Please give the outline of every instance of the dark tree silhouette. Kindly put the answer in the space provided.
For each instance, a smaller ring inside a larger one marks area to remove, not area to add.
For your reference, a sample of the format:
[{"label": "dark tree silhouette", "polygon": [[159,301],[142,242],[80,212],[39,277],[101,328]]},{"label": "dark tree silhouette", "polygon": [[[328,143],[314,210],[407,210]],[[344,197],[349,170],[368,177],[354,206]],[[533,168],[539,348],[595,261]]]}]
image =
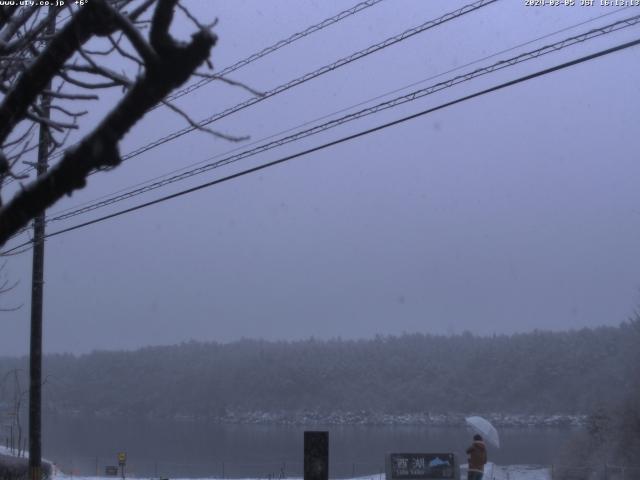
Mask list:
[{"label": "dark tree silhouette", "polygon": [[[20,187],[6,205],[0,200],[0,247],[34,220],[36,234],[34,254],[34,285],[41,285],[43,260],[42,241],[44,230],[42,213],[62,197],[84,187],[91,172],[117,167],[122,161],[118,145],[126,133],[159,103],[165,104],[197,128],[196,123],[184,112],[166,100],[171,91],[183,84],[194,74],[223,79],[196,71],[205,62],[212,69],[209,57],[217,39],[211,30],[215,23],[204,26],[176,0],[83,0],[61,2],[44,8],[33,5],[0,5],[0,189],[12,181],[21,181]],[[29,479],[42,479],[40,426],[41,394],[42,289],[32,288],[32,305],[29,406]],[[86,113],[80,104],[100,98],[95,93],[110,88],[122,88],[123,98],[95,125],[84,125],[83,136],[75,145],[62,151],[70,132],[80,127],[79,122]],[[177,10],[195,25],[196,31],[187,42],[177,40],[169,33]],[[36,149],[38,154],[37,177],[33,179],[16,170],[19,161]],[[0,285],[0,293],[12,287],[8,282]],[[232,139],[209,129],[200,128],[214,135]],[[48,172],[44,160],[53,163]],[[112,64],[125,69],[116,72]]]},{"label": "dark tree silhouette", "polygon": [[[193,124],[188,115],[164,99],[170,92],[184,83],[193,75],[208,75],[196,71],[202,64],[209,64],[210,51],[217,41],[210,25],[204,26],[175,0],[91,0],[83,5],[45,8],[0,6],[0,92],[3,96],[0,106],[0,183],[27,179],[16,172],[17,162],[43,142],[31,143],[36,126],[44,130],[49,158],[57,160],[47,173],[26,183],[0,210],[0,246],[27,225],[29,221],[64,196],[84,187],[88,175],[93,171],[113,168],[122,163],[118,145],[123,136],[155,106],[162,102]],[[77,110],[78,105],[98,98],[96,90],[116,87],[124,90],[123,98],[81,140],[61,154],[53,155],[54,150],[60,151],[69,132],[78,128],[85,111]],[[189,42],[176,41],[169,31],[178,8],[196,26]],[[121,73],[109,68],[115,56],[129,69]],[[50,28],[52,21],[59,25],[52,35]]]}]

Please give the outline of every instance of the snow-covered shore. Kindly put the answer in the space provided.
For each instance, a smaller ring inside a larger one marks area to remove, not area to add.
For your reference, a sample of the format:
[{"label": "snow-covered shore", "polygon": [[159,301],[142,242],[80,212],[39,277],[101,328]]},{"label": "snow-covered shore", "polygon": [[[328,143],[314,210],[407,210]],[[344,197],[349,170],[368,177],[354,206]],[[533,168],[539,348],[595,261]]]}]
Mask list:
[{"label": "snow-covered shore", "polygon": [[[512,465],[502,466],[489,463],[486,470],[485,480],[551,480],[550,468],[531,465]],[[52,480],[117,480],[121,477],[109,477],[87,476],[69,475],[64,473],[56,467],[55,462],[50,462],[53,467],[53,471]],[[377,475],[362,476],[343,480],[385,480],[385,474],[379,474]],[[12,456],[16,454],[3,446],[0,446],[0,454]],[[160,480],[147,477],[135,478],[127,476],[127,480]],[[200,478],[199,480],[223,480],[222,478],[216,477]],[[237,480],[266,480],[263,478],[247,478]],[[175,477],[170,480],[195,480],[185,478]],[[286,477],[286,480],[303,480],[295,477]],[[272,478],[268,480],[277,480]]]},{"label": "snow-covered shore", "polygon": [[[497,427],[527,428],[532,427],[576,427],[585,425],[586,415],[554,414],[515,414],[476,412],[464,413],[428,413],[424,412],[416,413],[394,414],[366,411],[350,411],[327,413],[311,411],[285,412],[271,412],[253,411],[251,412],[228,412],[224,416],[208,419],[225,424],[265,424],[288,425],[405,425],[428,426],[465,426],[465,416],[474,415],[480,415],[489,420]],[[186,421],[193,420],[202,420],[181,415],[179,418]]]},{"label": "snow-covered shore", "polygon": [[[501,466],[495,465],[492,470],[488,470],[484,480],[551,480],[550,472],[548,468],[526,465],[519,465]],[[53,480],[114,480],[114,477],[95,477],[69,476],[58,473],[54,475]],[[342,480],[385,480],[385,474],[374,475],[358,477]],[[247,478],[237,480],[266,480],[263,478]],[[127,480],[154,480],[149,478],[139,479],[131,478],[127,477]],[[222,480],[221,478],[209,478],[197,479],[200,480]],[[193,480],[195,479],[179,478],[175,477],[170,480]],[[291,477],[287,477],[286,480],[302,480],[301,478]]]},{"label": "snow-covered shore", "polygon": [[[549,468],[531,465],[511,465],[505,466],[490,464],[487,465],[485,480],[551,480],[551,476]],[[68,475],[56,468],[55,463],[51,462],[53,466],[53,471],[52,480],[117,480],[121,477],[109,477],[87,476]],[[385,480],[385,474],[363,476],[345,480]],[[0,454],[9,455],[13,455],[10,450],[0,445]],[[159,480],[146,477],[127,477],[127,480]],[[197,480],[224,480],[218,477],[210,477]],[[287,477],[287,480],[302,480],[295,477]],[[182,479],[177,477],[170,480],[195,480],[193,479]],[[242,480],[266,480],[263,478],[259,479],[247,478]]]}]

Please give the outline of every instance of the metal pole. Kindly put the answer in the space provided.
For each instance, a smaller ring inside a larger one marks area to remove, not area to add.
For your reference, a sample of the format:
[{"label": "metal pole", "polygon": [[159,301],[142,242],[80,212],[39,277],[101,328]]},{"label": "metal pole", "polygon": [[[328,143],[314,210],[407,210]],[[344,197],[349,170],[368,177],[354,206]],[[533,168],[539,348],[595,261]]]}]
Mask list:
[{"label": "metal pole", "polygon": [[[42,476],[41,461],[41,396],[42,374],[42,317],[43,287],[45,216],[43,212],[34,218],[34,233],[33,256],[31,310],[30,361],[29,416],[29,480],[41,480]],[[49,141],[46,130],[41,123],[39,129],[39,143],[37,165],[37,172],[38,178],[47,171],[47,161]],[[42,117],[49,118],[50,113],[50,97],[43,95],[41,102]],[[55,34],[55,16],[53,12],[56,7],[50,6],[48,11],[52,18],[47,27],[47,34],[51,35]],[[51,89],[51,81],[47,88]]]}]

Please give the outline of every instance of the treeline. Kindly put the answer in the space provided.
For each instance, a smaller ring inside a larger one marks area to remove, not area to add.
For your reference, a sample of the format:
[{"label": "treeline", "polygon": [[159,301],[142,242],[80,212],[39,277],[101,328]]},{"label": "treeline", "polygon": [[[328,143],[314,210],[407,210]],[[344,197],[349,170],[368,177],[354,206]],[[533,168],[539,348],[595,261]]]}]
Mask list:
[{"label": "treeline", "polygon": [[586,429],[573,437],[561,451],[559,459],[560,465],[556,468],[554,478],[561,480],[582,480],[586,478],[597,480],[640,478],[640,400],[640,386],[636,385],[635,391],[622,401],[613,401],[600,405],[589,415]]},{"label": "treeline", "polygon": [[[469,334],[442,336],[417,334],[352,341],[345,340],[277,342],[246,340],[226,344],[191,342],[173,346],[149,347],[134,351],[102,351],[80,356],[55,354],[44,357],[45,382],[44,397],[46,411],[86,414],[209,417],[223,417],[231,412],[334,411],[368,411],[394,413],[427,412],[436,413],[459,412],[552,413],[587,414],[599,405],[628,397],[640,381],[640,317],[618,326],[562,332],[536,332],[506,336],[479,337]],[[28,371],[26,359],[2,358],[0,362],[0,379],[5,378],[0,400],[6,406],[12,397],[9,372],[13,369]]]}]

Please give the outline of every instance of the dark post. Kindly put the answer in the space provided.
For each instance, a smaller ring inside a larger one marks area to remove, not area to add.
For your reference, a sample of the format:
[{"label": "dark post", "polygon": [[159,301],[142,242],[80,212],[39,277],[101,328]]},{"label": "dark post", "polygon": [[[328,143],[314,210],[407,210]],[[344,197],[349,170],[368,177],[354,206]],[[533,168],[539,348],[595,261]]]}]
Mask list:
[{"label": "dark post", "polygon": [[327,431],[304,431],[304,480],[328,480],[329,468],[329,440]]},{"label": "dark post", "polygon": [[[29,480],[41,480],[42,476],[41,459],[41,396],[42,374],[42,319],[43,285],[45,217],[44,212],[34,218],[33,262],[32,267],[31,322],[30,349],[30,378],[29,401]],[[39,143],[37,165],[37,175],[41,176],[46,172],[49,143],[48,134],[42,123],[39,127]],[[48,118],[50,110],[50,98],[43,94],[41,102],[42,117]],[[55,16],[51,14],[51,20],[47,28],[47,34],[52,35],[55,31]],[[49,13],[52,13],[55,7],[49,6]]]},{"label": "dark post", "polygon": [[[31,480],[41,480],[41,394],[42,362],[42,311],[43,289],[44,245],[44,214],[39,214],[34,220],[34,231],[32,277],[31,314],[30,359],[29,419],[29,468]],[[46,135],[41,125],[40,130],[40,142],[38,153],[37,173],[39,177],[46,169],[46,154],[47,148]]]}]

